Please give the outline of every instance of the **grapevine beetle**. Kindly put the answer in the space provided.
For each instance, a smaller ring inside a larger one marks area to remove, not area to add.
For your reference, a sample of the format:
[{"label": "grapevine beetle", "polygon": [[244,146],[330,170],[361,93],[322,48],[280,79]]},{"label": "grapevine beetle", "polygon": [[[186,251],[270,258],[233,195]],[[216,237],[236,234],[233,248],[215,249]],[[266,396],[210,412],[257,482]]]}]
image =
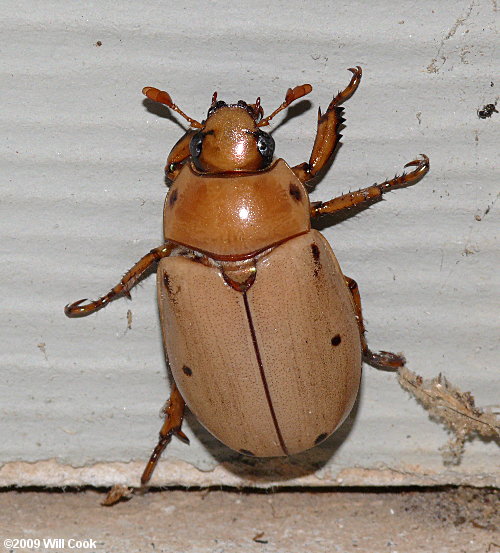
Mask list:
[{"label": "grapevine beetle", "polygon": [[81,300],[66,306],[65,312],[70,318],[92,314],[117,297],[127,295],[152,264],[157,263],[158,300],[165,348],[174,381],[159,440],[141,478],[142,485],[149,481],[159,457],[173,435],[188,441],[181,429],[185,403],[208,430],[229,447],[245,455],[263,457],[291,455],[313,447],[329,437],[349,414],[357,396],[363,360],[380,369],[396,369],[404,365],[404,357],[388,352],[373,353],[367,346],[358,287],[354,280],[343,275],[330,246],[319,232],[311,228],[311,218],[372,204],[385,193],[415,183],[429,171],[429,161],[426,155],[405,165],[413,170],[391,179],[324,202],[310,203],[305,185],[325,167],[339,143],[344,119],[341,104],[357,90],[363,72],[360,67],[348,69],[353,74],[348,86],[334,97],[324,114],[319,110],[316,136],[309,161],[290,168],[283,159],[274,159],[274,139],[263,130],[278,112],[313,90],[309,83],[288,90],[283,103],[266,118],[259,98],[253,103],[226,104],[214,94],[206,119],[200,123],[186,115],[172,100],[168,93],[148,86],[142,92],[151,100],[164,104],[189,121],[190,128],[174,146],[167,159],[166,174],[171,183],[164,207],[164,244],[148,253],[105,295],[95,301]]}]

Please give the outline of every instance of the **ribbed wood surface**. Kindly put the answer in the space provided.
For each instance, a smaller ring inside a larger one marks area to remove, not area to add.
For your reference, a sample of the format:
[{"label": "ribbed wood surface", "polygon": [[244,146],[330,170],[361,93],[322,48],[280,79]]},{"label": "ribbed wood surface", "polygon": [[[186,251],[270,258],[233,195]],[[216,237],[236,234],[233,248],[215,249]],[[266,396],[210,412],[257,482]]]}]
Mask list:
[{"label": "ribbed wood surface", "polygon": [[[0,291],[1,304],[0,463],[52,459],[76,466],[97,462],[147,459],[161,424],[158,413],[169,393],[152,275],[133,291],[133,302],[123,299],[87,319],[69,320],[63,314],[64,303],[105,293],[137,259],[162,241],[163,168],[168,151],[182,134],[182,123],[165,108],[144,103],[141,88],[148,85],[168,90],[175,102],[193,118],[203,119],[215,89],[221,99],[254,101],[258,95],[267,114],[281,103],[288,87],[308,82],[315,88],[307,100],[273,120],[276,154],[292,165],[307,160],[314,140],[317,107],[326,108],[332,96],[349,82],[348,67],[360,64],[365,72],[359,90],[346,105],[344,140],[335,162],[313,192],[312,200],[321,200],[390,177],[421,152],[431,157],[431,173],[415,187],[388,195],[386,201],[324,230],[344,271],[359,283],[371,348],[405,352],[411,369],[428,378],[442,372],[463,390],[471,390],[479,406],[498,403],[498,249],[497,244],[498,114],[480,120],[476,111],[498,98],[498,50],[495,32],[496,3],[488,0],[427,2],[268,2],[175,2],[40,3],[4,0],[1,9],[2,43],[0,61],[1,102]],[[323,464],[322,480],[335,482],[335,473],[351,467],[428,471],[437,481],[448,480],[438,448],[448,439],[446,432],[400,389],[393,375],[365,367],[360,402],[338,435],[313,451]],[[179,458],[206,470],[233,457],[189,417],[190,448],[174,440],[165,460]],[[466,480],[495,474],[496,445],[476,440],[468,445],[462,464],[452,469]]]}]

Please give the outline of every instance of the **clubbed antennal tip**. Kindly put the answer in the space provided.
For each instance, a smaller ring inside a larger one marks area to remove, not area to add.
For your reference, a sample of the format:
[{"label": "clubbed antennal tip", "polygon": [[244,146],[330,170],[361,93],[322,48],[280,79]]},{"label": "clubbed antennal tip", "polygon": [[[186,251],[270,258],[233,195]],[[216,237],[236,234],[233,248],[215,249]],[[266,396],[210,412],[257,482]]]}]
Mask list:
[{"label": "clubbed antennal tip", "polygon": [[290,87],[288,90],[285,97],[285,101],[272,113],[257,124],[258,127],[265,126],[269,125],[269,121],[278,113],[287,107],[293,102],[298,99],[308,94],[312,91],[312,86],[309,84],[304,84],[296,87],[292,89]]},{"label": "clubbed antennal tip", "polygon": [[189,122],[191,127],[196,128],[202,128],[202,124],[197,121],[186,115],[172,100],[170,96],[167,92],[157,89],[153,87],[144,87],[142,91],[143,94],[150,99],[168,106],[171,109],[177,112]]}]

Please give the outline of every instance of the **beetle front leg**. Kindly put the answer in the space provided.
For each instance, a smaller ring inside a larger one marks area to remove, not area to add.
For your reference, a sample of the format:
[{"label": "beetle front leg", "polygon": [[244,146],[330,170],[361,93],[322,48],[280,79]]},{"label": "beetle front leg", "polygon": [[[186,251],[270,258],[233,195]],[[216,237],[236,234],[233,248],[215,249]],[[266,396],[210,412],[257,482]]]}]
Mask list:
[{"label": "beetle front leg", "polygon": [[168,156],[165,171],[167,178],[173,182],[177,177],[184,164],[190,155],[189,146],[192,138],[196,131],[190,128],[178,141],[174,146]]},{"label": "beetle front leg", "polygon": [[380,184],[375,184],[371,186],[354,192],[350,192],[326,202],[316,202],[311,204],[311,217],[326,214],[338,213],[363,204],[367,205],[381,199],[383,194],[394,190],[412,185],[419,181],[430,169],[429,159],[426,155],[422,154],[422,158],[414,160],[406,164],[404,167],[408,167],[412,166],[417,167],[412,171],[395,177]]},{"label": "beetle front leg", "polygon": [[136,284],[151,265],[164,257],[168,257],[174,248],[175,244],[169,242],[152,250],[135,264],[123,277],[118,284],[114,287],[106,294],[97,300],[86,303],[87,299],[79,300],[71,304],[66,305],[64,310],[66,315],[72,318],[86,316],[104,307],[111,301],[115,299],[119,296],[124,295],[130,298],[130,290]]},{"label": "beetle front leg", "polygon": [[358,286],[355,280],[349,277],[344,276],[347,285],[351,293],[354,302],[356,317],[360,333],[363,356],[364,360],[369,364],[378,369],[387,370],[395,370],[404,366],[406,361],[404,356],[385,351],[381,351],[377,353],[372,352],[368,347],[365,335],[365,328],[362,313],[361,300]]},{"label": "beetle front leg", "polygon": [[317,132],[311,155],[308,163],[303,163],[292,168],[293,171],[303,184],[315,177],[321,169],[325,166],[332,155],[342,136],[340,132],[341,127],[345,120],[343,117],[343,108],[339,106],[352,96],[358,87],[362,76],[362,70],[360,66],[348,69],[354,74],[349,85],[335,96],[329,105],[325,113],[321,115],[321,109],[318,110],[318,121]]},{"label": "beetle front leg", "polygon": [[181,427],[183,419],[185,406],[185,402],[174,381],[168,403],[164,409],[165,421],[160,431],[159,440],[146,466],[141,478],[141,483],[143,486],[147,484],[151,477],[163,451],[171,440],[172,436],[176,435],[184,442],[189,444],[189,440],[186,435],[182,432]]}]

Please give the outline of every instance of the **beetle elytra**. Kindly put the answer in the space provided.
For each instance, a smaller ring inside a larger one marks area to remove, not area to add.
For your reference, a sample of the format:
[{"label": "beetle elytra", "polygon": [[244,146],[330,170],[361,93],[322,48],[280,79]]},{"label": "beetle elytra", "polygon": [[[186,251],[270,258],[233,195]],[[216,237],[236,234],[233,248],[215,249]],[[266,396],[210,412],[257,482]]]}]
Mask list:
[{"label": "beetle elytra", "polygon": [[159,440],[142,476],[142,485],[149,481],[159,457],[173,435],[188,441],[181,429],[185,403],[204,426],[229,447],[241,453],[261,457],[290,455],[313,447],[330,436],[350,412],[357,396],[363,360],[380,369],[396,369],[406,362],[402,356],[388,352],[373,353],[367,346],[357,283],[343,274],[328,243],[319,232],[311,228],[311,218],[372,204],[386,192],[415,183],[429,171],[429,161],[426,155],[405,165],[412,170],[390,180],[323,202],[310,203],[305,185],[323,169],[339,144],[343,115],[341,104],[355,93],[363,74],[360,67],[348,69],[353,75],[348,86],[334,97],[324,114],[319,111],[316,137],[309,161],[290,168],[283,159],[274,159],[274,138],[262,130],[276,114],[313,89],[308,83],[288,90],[282,104],[266,118],[258,98],[253,105],[240,100],[234,105],[219,101],[215,92],[206,119],[200,123],[182,112],[167,93],[148,86],[142,92],[151,100],[165,104],[185,118],[191,126],[167,156],[166,174],[171,183],[164,207],[164,244],[148,253],[105,295],[95,301],[80,300],[64,308],[69,318],[91,314],[119,296],[130,296],[130,290],[153,263],[157,263],[158,300],[165,348],[174,381]]}]

